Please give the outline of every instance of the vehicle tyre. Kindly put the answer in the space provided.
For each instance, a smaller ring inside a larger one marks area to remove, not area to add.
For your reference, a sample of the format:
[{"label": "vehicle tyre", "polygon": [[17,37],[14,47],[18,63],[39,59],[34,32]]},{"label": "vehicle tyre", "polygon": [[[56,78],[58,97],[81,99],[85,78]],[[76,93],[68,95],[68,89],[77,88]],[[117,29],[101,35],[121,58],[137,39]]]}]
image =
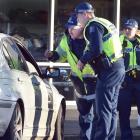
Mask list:
[{"label": "vehicle tyre", "polygon": [[23,132],[22,134],[23,130],[23,120],[20,107],[18,103],[17,103],[14,110],[13,115],[8,128],[6,133],[5,138],[7,140],[22,140],[22,136]]},{"label": "vehicle tyre", "polygon": [[59,109],[59,110],[56,122],[55,127],[55,131],[53,140],[64,140],[64,123],[65,117],[63,112],[62,105],[61,105]]}]

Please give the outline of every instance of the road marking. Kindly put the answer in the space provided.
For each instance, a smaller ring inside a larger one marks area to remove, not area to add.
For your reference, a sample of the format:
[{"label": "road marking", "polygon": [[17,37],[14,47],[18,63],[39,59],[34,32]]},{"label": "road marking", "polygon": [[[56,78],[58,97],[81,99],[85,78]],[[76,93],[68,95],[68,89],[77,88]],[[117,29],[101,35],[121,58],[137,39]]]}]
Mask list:
[{"label": "road marking", "polygon": [[76,101],[68,101],[67,99],[66,104],[67,105],[75,106],[74,105],[76,106]]},{"label": "road marking", "polygon": [[69,109],[77,109],[76,101],[66,101],[66,108]]}]

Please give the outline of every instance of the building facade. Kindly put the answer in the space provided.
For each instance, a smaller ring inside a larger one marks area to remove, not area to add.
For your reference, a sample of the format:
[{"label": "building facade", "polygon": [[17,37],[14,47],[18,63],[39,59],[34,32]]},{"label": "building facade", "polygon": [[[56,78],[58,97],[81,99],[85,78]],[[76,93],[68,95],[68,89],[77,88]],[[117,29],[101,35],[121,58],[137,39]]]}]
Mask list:
[{"label": "building facade", "polygon": [[[6,33],[11,34],[16,27],[21,26],[25,27],[30,35],[31,39],[35,39],[35,49],[30,48],[33,53],[34,54],[36,50],[41,49],[41,47],[44,47],[49,49],[53,49],[55,45],[57,45],[58,42],[60,37],[64,30],[64,26],[69,16],[74,10],[74,7],[79,3],[84,1],[82,0],[68,0],[70,1],[64,0],[1,0],[0,3],[0,31]],[[96,15],[97,16],[106,18],[113,22],[117,26],[118,30],[121,30],[122,24],[127,18],[134,18],[138,20],[138,22],[140,22],[139,9],[140,1],[136,0],[102,0],[87,0],[87,2],[89,2],[94,6]],[[43,57],[39,58],[40,55],[35,54],[37,61],[43,61]],[[40,39],[42,44],[39,43]]]}]

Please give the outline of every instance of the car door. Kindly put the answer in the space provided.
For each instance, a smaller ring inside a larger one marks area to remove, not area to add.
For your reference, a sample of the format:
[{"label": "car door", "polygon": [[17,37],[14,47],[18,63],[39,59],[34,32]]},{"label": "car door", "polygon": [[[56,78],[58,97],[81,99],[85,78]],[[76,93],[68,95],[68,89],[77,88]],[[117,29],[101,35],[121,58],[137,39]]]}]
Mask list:
[{"label": "car door", "polygon": [[[48,135],[49,135],[50,131],[51,131],[52,123],[53,120],[52,120],[54,112],[53,99],[53,95],[52,91],[53,92],[51,88],[47,79],[44,79],[44,77],[41,71],[40,70],[40,69],[32,56],[29,52],[23,45],[23,44],[16,40],[15,41],[18,47],[24,56],[24,57],[26,60],[27,64],[29,64],[28,67],[31,70],[30,73],[36,73],[36,72],[39,74],[35,75],[40,79],[42,84],[41,84],[43,88],[44,86],[45,90],[47,89],[48,102],[47,103],[45,99],[45,103],[49,104],[47,105],[48,107],[48,114],[47,121],[44,123],[42,124],[45,124],[46,128],[46,130],[45,134]],[[44,108],[46,107],[44,106],[43,106]],[[42,115],[45,116],[47,115]],[[45,93],[44,91],[43,93]],[[46,110],[45,108],[44,110]],[[42,120],[44,120],[43,118]],[[31,67],[33,68],[30,68]],[[46,94],[45,95],[46,97]]]},{"label": "car door", "polygon": [[[41,129],[42,128],[45,128],[45,135],[48,135],[50,132],[52,119],[53,113],[53,99],[52,90],[47,80],[46,79],[44,83],[44,79],[42,78],[42,74],[39,67],[38,66],[34,59],[24,46],[19,42],[15,40],[16,43],[18,47],[22,53],[25,59],[28,66],[29,71],[35,91],[36,91],[35,105],[42,110],[41,111],[40,113],[38,110],[38,114],[36,109],[36,114],[39,116],[36,118],[40,118],[41,116],[41,119],[35,119],[36,125],[36,126],[39,125]],[[40,93],[42,94],[39,94]]]},{"label": "car door", "polygon": [[[21,55],[19,50],[17,49],[16,44],[9,39],[3,39],[4,51],[6,57],[7,55],[7,61],[9,58],[9,64],[11,68],[11,78],[13,79],[14,83],[12,83],[13,85],[14,91],[15,89],[17,94],[16,96],[21,98],[23,101],[25,109],[25,124],[24,122],[25,131],[33,135],[37,135],[41,134],[41,130],[46,127],[45,126],[45,121],[47,121],[48,111],[48,103],[47,105],[48,99],[48,95],[45,86],[38,76],[38,75],[33,73],[29,73],[29,70],[27,65],[22,55]],[[33,129],[31,132],[30,128],[34,128]],[[38,128],[43,128],[41,129]]]},{"label": "car door", "polygon": [[39,79],[40,78],[42,82],[45,87],[46,90],[47,88],[48,98],[48,102],[46,102],[48,105],[48,115],[46,123],[44,123],[46,126],[46,135],[49,135],[52,126],[51,125],[55,122],[51,122],[54,120],[52,120],[54,112],[54,108],[53,97],[53,92],[47,79],[44,79],[44,77],[40,69],[32,56],[29,52],[23,45],[22,43],[16,40],[14,40],[16,43],[18,47],[22,53],[28,65],[30,63],[32,64],[32,68],[31,69],[33,68],[34,69],[33,72],[29,72],[32,73],[34,73],[34,71],[38,71],[36,72],[40,75],[37,75]]},{"label": "car door", "polygon": [[46,130],[46,124],[48,116],[48,91],[46,87],[46,85],[40,77],[35,68],[31,63],[27,61],[27,64],[29,69],[30,77],[32,81],[32,84],[34,88],[35,94],[35,108],[36,106],[35,113],[34,125],[37,129],[38,127],[42,129],[45,128]]},{"label": "car door", "polygon": [[[8,63],[10,68],[11,68],[11,72],[10,75],[13,82],[11,83],[13,87],[14,91],[16,91],[16,95],[14,95],[18,98],[16,99],[21,98],[23,101],[24,107],[33,110],[34,108],[34,90],[32,84],[32,83],[28,74],[28,68],[26,64],[25,64],[23,59],[21,58],[19,53],[16,47],[10,39],[5,38],[5,39],[2,40],[3,46],[4,49],[3,49],[5,57]],[[30,122],[28,126],[32,127],[32,123],[31,125]],[[33,116],[33,112],[30,112],[31,116]],[[26,111],[25,114],[26,115]],[[26,116],[25,117],[26,120]]]}]

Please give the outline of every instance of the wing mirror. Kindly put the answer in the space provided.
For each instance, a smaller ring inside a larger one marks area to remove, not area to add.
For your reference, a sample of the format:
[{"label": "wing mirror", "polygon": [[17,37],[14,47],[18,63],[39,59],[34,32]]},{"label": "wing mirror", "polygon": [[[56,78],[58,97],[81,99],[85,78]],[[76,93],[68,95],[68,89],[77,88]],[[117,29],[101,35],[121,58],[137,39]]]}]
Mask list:
[{"label": "wing mirror", "polygon": [[53,68],[47,67],[45,71],[44,78],[56,78],[60,77],[60,69],[58,68]]},{"label": "wing mirror", "polygon": [[65,81],[69,81],[69,74],[67,70],[65,69],[60,69],[60,74],[61,78]]},{"label": "wing mirror", "polygon": [[69,78],[69,74],[67,70],[65,69],[58,68],[54,67],[52,68],[48,67],[44,70],[46,71],[43,73],[43,78],[53,78],[53,79],[57,78],[58,79],[59,78],[65,81],[69,81],[70,79]]}]

